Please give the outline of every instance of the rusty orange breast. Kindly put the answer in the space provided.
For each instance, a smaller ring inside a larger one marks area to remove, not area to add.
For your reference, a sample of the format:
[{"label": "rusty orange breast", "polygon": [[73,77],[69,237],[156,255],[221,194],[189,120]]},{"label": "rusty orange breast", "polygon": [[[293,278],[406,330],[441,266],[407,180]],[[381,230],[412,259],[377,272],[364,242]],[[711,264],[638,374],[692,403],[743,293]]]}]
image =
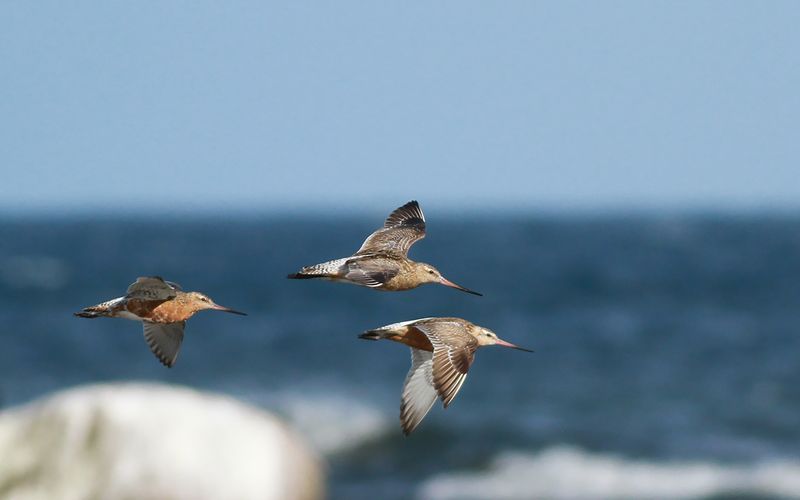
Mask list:
[{"label": "rusty orange breast", "polygon": [[127,311],[143,319],[150,319],[154,309],[164,302],[164,301],[159,300],[130,299],[126,301],[125,307]]},{"label": "rusty orange breast", "polygon": [[194,311],[186,304],[180,302],[173,299],[164,301],[135,301],[135,305],[129,302],[128,310],[140,317],[149,321],[159,323],[174,323],[184,321],[193,315]]}]

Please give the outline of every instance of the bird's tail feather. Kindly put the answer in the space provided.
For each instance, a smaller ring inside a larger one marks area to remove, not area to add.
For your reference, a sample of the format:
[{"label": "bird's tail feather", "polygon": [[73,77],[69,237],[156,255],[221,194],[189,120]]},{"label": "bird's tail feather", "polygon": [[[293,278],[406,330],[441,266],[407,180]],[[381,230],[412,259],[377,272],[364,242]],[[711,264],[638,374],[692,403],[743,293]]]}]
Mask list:
[{"label": "bird's tail feather", "polygon": [[95,305],[87,307],[78,312],[74,313],[75,316],[86,318],[112,317],[116,311],[120,310],[120,308],[124,306],[125,297],[120,297]]},{"label": "bird's tail feather", "polygon": [[93,307],[88,307],[79,312],[75,312],[74,315],[78,317],[87,318],[94,318],[103,317],[108,315],[107,309],[100,309],[95,306],[91,306]]},{"label": "bird's tail feather", "polygon": [[287,275],[287,279],[308,279],[323,278],[327,278],[331,276],[324,274],[309,274],[302,272],[294,273]]},{"label": "bird's tail feather", "polygon": [[331,279],[339,276],[342,267],[348,258],[344,258],[304,267],[297,273],[290,274],[286,277],[290,279],[312,279],[316,278]]}]

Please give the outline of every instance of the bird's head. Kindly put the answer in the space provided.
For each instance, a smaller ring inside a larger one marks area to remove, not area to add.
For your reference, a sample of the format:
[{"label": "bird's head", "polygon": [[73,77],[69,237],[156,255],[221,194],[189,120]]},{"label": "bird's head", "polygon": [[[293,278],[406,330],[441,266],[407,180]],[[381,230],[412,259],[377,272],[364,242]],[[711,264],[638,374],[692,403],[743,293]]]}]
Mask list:
[{"label": "bird's head", "polygon": [[195,312],[198,311],[210,309],[241,315],[245,315],[247,314],[224,306],[216,304],[211,298],[204,294],[199,292],[188,292],[187,294]]},{"label": "bird's head", "polygon": [[463,291],[475,295],[481,296],[482,294],[453,283],[447,279],[433,266],[426,263],[419,262],[415,264],[415,274],[421,283],[436,283]]},{"label": "bird's head", "polygon": [[521,347],[501,339],[490,329],[482,327],[477,327],[471,332],[480,346],[496,345],[521,350],[527,352],[533,352],[532,350]]}]

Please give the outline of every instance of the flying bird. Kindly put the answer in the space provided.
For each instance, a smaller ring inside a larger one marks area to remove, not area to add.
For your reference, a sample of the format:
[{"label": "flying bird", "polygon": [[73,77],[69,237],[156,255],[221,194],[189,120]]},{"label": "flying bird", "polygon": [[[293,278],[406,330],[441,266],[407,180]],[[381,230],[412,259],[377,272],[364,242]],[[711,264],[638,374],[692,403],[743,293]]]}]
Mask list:
[{"label": "flying bird", "polygon": [[428,412],[438,397],[443,403],[444,408],[448,408],[466,379],[467,373],[473,361],[475,352],[481,346],[498,345],[528,352],[532,351],[502,340],[492,331],[460,318],[444,317],[442,318],[426,318],[402,322],[367,331],[358,337],[370,340],[387,339],[410,346],[412,364],[404,383],[401,400],[400,421],[404,434],[409,435],[419,424]]},{"label": "flying bird", "polygon": [[73,315],[85,318],[118,317],[142,322],[144,327],[144,337],[148,346],[163,365],[173,367],[183,339],[185,322],[198,311],[209,309],[222,311],[240,315],[246,314],[217,304],[208,296],[196,291],[184,292],[179,285],[157,276],[141,277],[128,287],[126,295],[97,305],[85,308]]},{"label": "flying bird", "polygon": [[324,279],[349,283],[386,291],[402,291],[412,289],[427,283],[436,283],[476,295],[483,295],[447,280],[433,265],[410,260],[407,255],[410,248],[414,243],[425,237],[425,219],[417,201],[410,201],[390,214],[382,227],[371,234],[354,255],[301,268],[300,272],[288,275],[289,279]]}]

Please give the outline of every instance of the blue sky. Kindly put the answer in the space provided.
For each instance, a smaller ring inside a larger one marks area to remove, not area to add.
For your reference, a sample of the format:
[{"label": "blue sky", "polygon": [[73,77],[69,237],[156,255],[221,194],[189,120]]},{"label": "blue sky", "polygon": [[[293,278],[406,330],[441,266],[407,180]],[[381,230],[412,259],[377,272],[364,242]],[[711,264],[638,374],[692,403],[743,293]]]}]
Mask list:
[{"label": "blue sky", "polygon": [[512,209],[679,208],[751,209],[800,207],[800,41],[799,2],[287,2],[3,2],[0,6],[0,171],[0,210],[202,210],[395,206],[415,197],[428,206]]}]

